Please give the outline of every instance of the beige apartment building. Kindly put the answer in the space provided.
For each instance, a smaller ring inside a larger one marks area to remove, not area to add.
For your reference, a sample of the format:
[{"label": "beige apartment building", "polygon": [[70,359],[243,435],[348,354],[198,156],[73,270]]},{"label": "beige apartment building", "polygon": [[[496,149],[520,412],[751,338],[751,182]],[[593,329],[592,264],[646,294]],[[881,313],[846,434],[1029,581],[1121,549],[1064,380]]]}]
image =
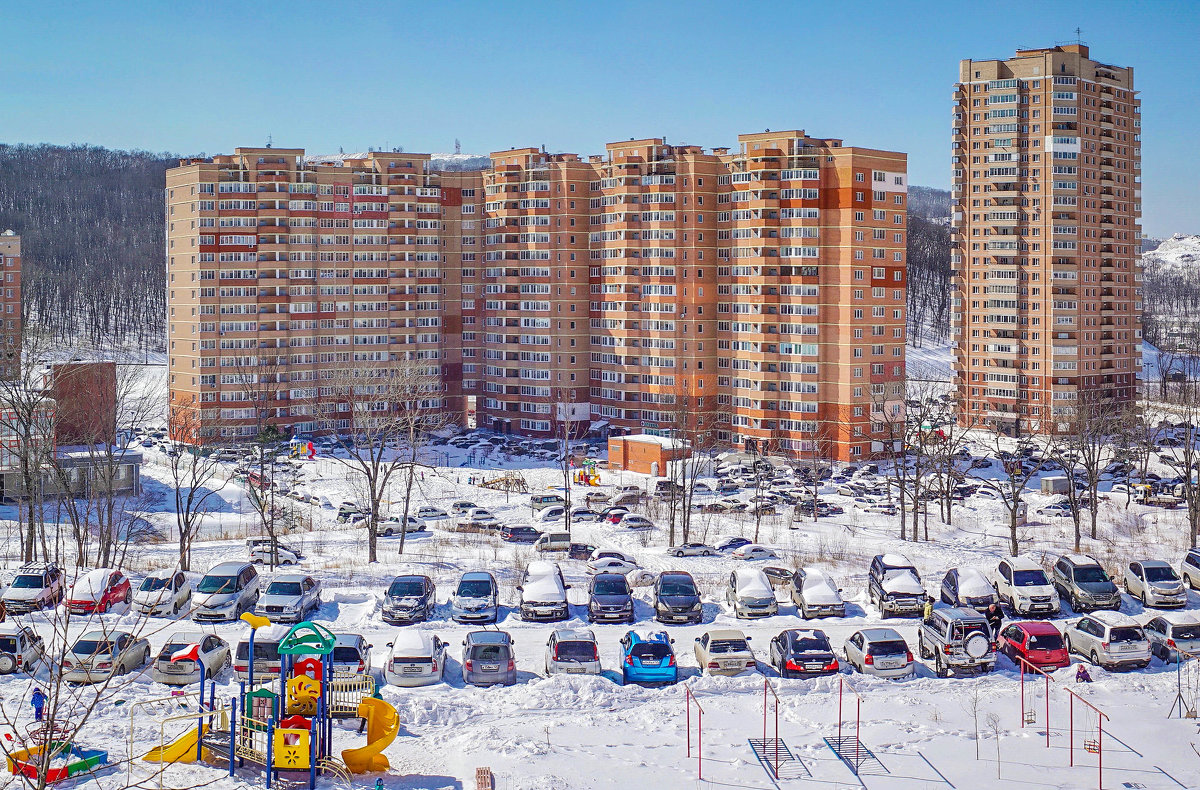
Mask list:
[{"label": "beige apartment building", "polygon": [[0,234],[0,289],[0,345],[0,376],[19,376],[22,338],[22,316],[21,283],[22,276],[21,237],[9,230]]},{"label": "beige apartment building", "polygon": [[437,172],[426,155],[388,152],[316,159],[297,149],[238,149],[234,155],[184,161],[167,175],[170,385],[172,408],[201,409],[227,438],[253,435],[264,393],[280,428],[299,433],[322,430],[313,415],[329,370],[417,358],[438,374],[446,411],[499,431],[538,437],[671,431],[711,415],[723,442],[756,450],[848,460],[882,452],[887,421],[903,418],[905,277],[906,157],[788,131],[741,135],[735,151],[645,139],[609,144],[604,155],[551,154],[534,147],[495,152],[483,172]]},{"label": "beige apartment building", "polygon": [[1090,59],[1087,46],[1076,44],[1018,51],[1010,60],[963,60],[954,93],[953,268],[955,286],[952,331],[956,342],[955,373],[966,424],[986,425],[1009,434],[1064,431],[1080,409],[1096,404],[1116,407],[1133,399],[1140,362],[1142,295],[1139,253],[1141,200],[1140,169],[1140,109],[1131,68],[1112,66]]}]

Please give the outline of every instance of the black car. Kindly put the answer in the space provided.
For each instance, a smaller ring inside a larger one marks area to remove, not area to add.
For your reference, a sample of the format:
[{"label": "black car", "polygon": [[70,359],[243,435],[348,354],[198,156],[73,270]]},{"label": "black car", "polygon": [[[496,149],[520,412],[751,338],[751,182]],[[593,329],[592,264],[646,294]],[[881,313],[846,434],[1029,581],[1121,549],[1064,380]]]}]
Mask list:
[{"label": "black car", "polygon": [[689,573],[681,571],[668,571],[659,574],[654,584],[655,616],[658,621],[666,623],[675,622],[700,623],[703,617],[703,609],[698,590],[693,579]]},{"label": "black car", "polygon": [[414,574],[397,576],[390,585],[385,595],[382,613],[382,618],[385,622],[395,625],[429,620],[436,604],[436,588],[429,576]]},{"label": "black car", "polygon": [[589,583],[588,622],[615,622],[634,623],[632,594],[627,578],[621,573],[599,573],[592,577]]},{"label": "black car", "polygon": [[734,536],[719,541],[715,548],[722,552],[730,552],[743,546],[751,544],[753,542],[746,538],[738,536]]},{"label": "black car", "polygon": [[596,547],[589,544],[579,543],[570,543],[567,555],[569,559],[585,561],[589,560],[596,549]]},{"label": "black car", "polygon": [[769,650],[769,662],[783,678],[795,678],[828,675],[838,673],[840,666],[829,640],[823,631],[815,629],[790,629],[782,632],[771,640]]},{"label": "black car", "polygon": [[501,529],[500,536],[503,541],[517,543],[534,543],[543,534],[538,530],[529,526],[506,526]]}]

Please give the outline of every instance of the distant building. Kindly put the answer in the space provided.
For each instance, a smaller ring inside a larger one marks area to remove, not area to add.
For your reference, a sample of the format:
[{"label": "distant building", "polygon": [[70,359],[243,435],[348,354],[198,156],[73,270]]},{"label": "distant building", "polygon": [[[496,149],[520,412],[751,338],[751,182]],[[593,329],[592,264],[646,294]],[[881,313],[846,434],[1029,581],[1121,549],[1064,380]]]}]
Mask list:
[{"label": "distant building", "polygon": [[0,309],[0,375],[8,377],[18,375],[20,362],[22,330],[22,308],[21,285],[22,275],[21,238],[9,230],[0,234]]},{"label": "distant building", "polygon": [[608,469],[613,470],[622,470],[657,476],[666,476],[670,461],[685,460],[691,455],[687,441],[663,436],[644,434],[636,434],[617,437],[610,437],[608,441]]},{"label": "distant building", "polygon": [[116,363],[111,361],[91,362],[72,361],[72,362],[50,364],[44,378],[44,387],[55,404],[55,439],[58,446],[73,445],[109,444],[116,441]]},{"label": "distant building", "polygon": [[1140,103],[1133,82],[1133,69],[1092,60],[1087,45],[1068,45],[1020,50],[1011,59],[961,60],[959,82],[954,86],[952,224],[954,284],[952,334],[957,343],[954,370],[963,407],[962,420],[1010,434],[1049,433],[1065,429],[1078,410],[1090,404],[1120,405],[1133,401],[1141,364],[1142,316]]}]

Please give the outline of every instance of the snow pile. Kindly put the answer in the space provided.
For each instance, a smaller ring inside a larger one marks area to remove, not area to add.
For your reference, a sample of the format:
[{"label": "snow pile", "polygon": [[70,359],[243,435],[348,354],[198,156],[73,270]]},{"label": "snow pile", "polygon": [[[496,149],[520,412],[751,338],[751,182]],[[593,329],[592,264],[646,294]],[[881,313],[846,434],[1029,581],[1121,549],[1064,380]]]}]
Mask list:
[{"label": "snow pile", "polygon": [[1143,254],[1142,259],[1147,278],[1160,275],[1181,274],[1200,278],[1200,235],[1176,234],[1165,240],[1155,249]]}]

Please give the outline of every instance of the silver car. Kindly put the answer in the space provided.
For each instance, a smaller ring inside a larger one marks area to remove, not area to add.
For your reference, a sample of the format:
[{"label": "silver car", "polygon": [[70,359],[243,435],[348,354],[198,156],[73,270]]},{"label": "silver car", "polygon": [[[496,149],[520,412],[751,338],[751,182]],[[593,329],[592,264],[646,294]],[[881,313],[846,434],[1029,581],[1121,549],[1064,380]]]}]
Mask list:
[{"label": "silver car", "polygon": [[702,556],[707,557],[714,556],[718,553],[716,549],[706,544],[702,543],[689,542],[672,547],[667,551],[668,555],[678,558],[696,556]]},{"label": "silver car", "polygon": [[124,631],[113,631],[93,630],[84,633],[74,644],[62,662],[62,678],[69,683],[91,684],[104,682],[116,675],[123,675],[144,665],[150,660],[151,651],[148,641]]},{"label": "silver car", "polygon": [[737,618],[751,618],[772,616],[778,613],[778,605],[771,582],[763,571],[756,567],[740,567],[731,573],[726,594],[727,604]]},{"label": "silver car", "polygon": [[474,631],[468,633],[463,642],[462,663],[462,675],[464,683],[479,686],[486,686],[499,684],[512,685],[516,682],[515,655],[513,649],[514,642],[509,634],[503,631]]},{"label": "silver car", "polygon": [[1167,663],[1174,663],[1181,654],[1200,655],[1200,614],[1193,612],[1172,612],[1157,615],[1144,625],[1144,631],[1150,642],[1152,654]]},{"label": "silver car", "polygon": [[307,615],[320,607],[320,583],[311,576],[297,573],[284,573],[274,577],[258,600],[255,606],[255,614],[269,618],[272,622],[285,623],[297,623],[306,619]]},{"label": "silver car", "polygon": [[1108,669],[1131,668],[1145,668],[1151,661],[1151,646],[1142,627],[1129,616],[1117,612],[1099,611],[1080,618],[1065,629],[1064,636],[1068,652],[1087,657],[1092,663]]},{"label": "silver car", "polygon": [[[203,665],[206,680],[214,679],[231,666],[232,658],[229,644],[217,635],[186,631],[173,634],[158,655],[151,667],[151,679],[156,682],[172,685],[186,685],[200,680],[200,666]],[[197,646],[196,658],[182,658],[175,661],[171,660],[174,655],[187,650],[193,645]]]},{"label": "silver car", "polygon": [[892,628],[868,628],[855,632],[845,643],[844,648],[848,663],[860,672],[886,678],[904,677],[912,674],[915,668],[912,654],[902,636]]},{"label": "silver car", "polygon": [[555,630],[549,638],[546,651],[545,666],[546,674],[600,674],[601,668],[598,645],[592,630],[560,628]]},{"label": "silver car", "polygon": [[27,673],[33,672],[35,665],[43,659],[45,651],[43,638],[29,627],[9,622],[0,625],[0,675],[23,671]]},{"label": "silver car", "polygon": [[1144,606],[1160,608],[1181,608],[1186,606],[1188,599],[1187,591],[1181,578],[1169,564],[1160,560],[1139,560],[1129,563],[1127,572],[1124,576],[1124,586],[1127,593],[1141,601]]}]

